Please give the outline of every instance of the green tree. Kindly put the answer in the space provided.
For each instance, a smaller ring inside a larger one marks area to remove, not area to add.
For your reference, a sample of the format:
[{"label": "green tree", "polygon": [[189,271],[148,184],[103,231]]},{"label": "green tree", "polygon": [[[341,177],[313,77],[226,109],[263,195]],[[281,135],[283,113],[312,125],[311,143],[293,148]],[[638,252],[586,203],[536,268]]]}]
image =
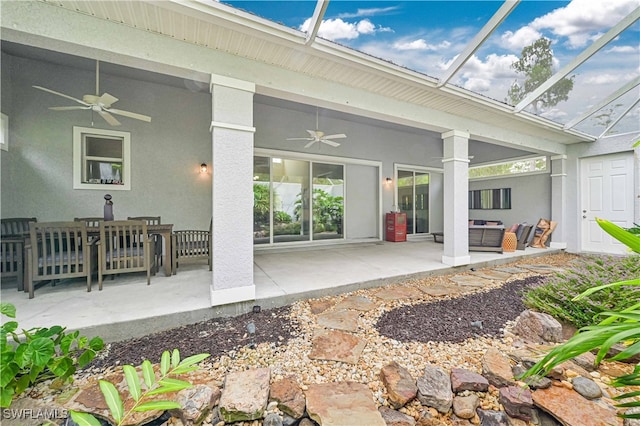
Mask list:
[{"label": "green tree", "polygon": [[[525,79],[522,85],[516,80],[512,85],[509,90],[505,101],[515,105],[536,89],[553,75],[553,52],[551,48],[551,42],[549,39],[542,37],[530,45],[523,48],[520,59],[512,64],[512,68],[517,72],[525,75]],[[575,76],[562,79],[552,87],[535,100],[532,104],[533,109],[536,114],[556,105],[560,102],[568,100],[568,95],[573,88],[573,80]]]}]

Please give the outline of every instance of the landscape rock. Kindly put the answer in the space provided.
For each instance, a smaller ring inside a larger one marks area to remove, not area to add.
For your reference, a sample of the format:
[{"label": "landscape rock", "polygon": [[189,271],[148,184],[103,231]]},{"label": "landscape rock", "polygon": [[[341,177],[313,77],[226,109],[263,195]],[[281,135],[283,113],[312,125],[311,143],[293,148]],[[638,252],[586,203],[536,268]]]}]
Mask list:
[{"label": "landscape rock", "polygon": [[[542,389],[550,387],[552,384],[552,380],[546,377],[542,377],[535,375],[534,376],[530,376],[523,380],[530,388],[535,389]],[[515,378],[519,377],[527,371],[522,365],[517,365],[512,368],[512,371]]]},{"label": "landscape rock", "polygon": [[485,392],[489,387],[489,383],[486,378],[479,374],[462,368],[452,368],[450,376],[453,392],[457,393],[465,390]]},{"label": "landscape rock", "polygon": [[532,414],[533,402],[530,391],[525,388],[517,386],[508,386],[500,389],[499,394],[499,401],[504,407],[505,411],[509,416],[527,421],[532,420]]},{"label": "landscape rock", "polygon": [[597,370],[595,363],[596,356],[590,352],[586,352],[573,358],[572,361],[579,366],[590,372]]},{"label": "landscape rock", "polygon": [[224,387],[219,404],[220,414],[225,422],[230,423],[241,421],[261,419],[263,417],[268,401],[269,392],[270,372],[269,367],[236,372],[229,372],[226,376]]},{"label": "landscape rock", "polygon": [[563,341],[562,329],[562,325],[554,318],[551,315],[530,310],[525,310],[520,315],[516,321],[512,331],[524,339],[525,341],[537,343],[546,343],[544,342],[558,343]]},{"label": "landscape rock", "polygon": [[351,309],[361,311],[369,311],[375,308],[378,305],[370,299],[364,296],[348,296],[336,305],[334,309],[337,310],[346,310]]},{"label": "landscape rock", "polygon": [[455,415],[463,419],[470,419],[474,417],[476,413],[476,410],[480,405],[479,397],[475,394],[471,394],[467,396],[455,396],[453,400],[453,411]]},{"label": "landscape rock", "polygon": [[416,422],[414,418],[408,415],[392,409],[391,408],[382,406],[378,409],[382,417],[385,422],[386,426],[415,426]]},{"label": "landscape rock", "polygon": [[584,397],[591,400],[596,399],[602,397],[602,391],[598,385],[592,380],[584,377],[579,376],[574,378],[572,382],[574,390]]},{"label": "landscape rock", "polygon": [[265,417],[262,423],[263,426],[283,426],[283,421],[282,417],[275,413],[268,413]]},{"label": "landscape rock", "polygon": [[305,392],[307,403],[307,410],[309,417],[321,426],[344,426],[345,419],[349,419],[350,426],[386,426],[384,421],[373,400],[373,395],[366,385],[353,382],[339,382],[337,383],[311,384]]},{"label": "landscape rock", "polygon": [[305,412],[306,402],[304,394],[298,382],[292,377],[288,377],[277,381],[271,384],[269,399],[277,402],[278,409],[284,413],[296,419],[299,419],[303,417]]},{"label": "landscape rock", "polygon": [[402,407],[417,396],[418,389],[415,381],[408,370],[394,361],[383,367],[380,373],[380,377],[387,390],[389,401],[393,407],[397,409]]},{"label": "landscape rock", "polygon": [[336,330],[326,330],[318,333],[314,338],[312,342],[312,350],[308,357],[312,359],[329,360],[345,362],[351,364],[357,364],[359,358],[366,344],[366,341],[352,334]]},{"label": "landscape rock", "polygon": [[357,331],[358,327],[358,323],[359,313],[352,310],[340,310],[338,311],[333,311],[325,312],[317,316],[317,321],[318,325],[323,327],[353,332]]},{"label": "landscape rock", "polygon": [[485,353],[481,360],[482,368],[482,375],[487,379],[489,383],[497,387],[509,386],[514,384],[512,368],[508,357],[504,355],[496,349],[490,348]]},{"label": "landscape rock", "polygon": [[481,424],[483,426],[510,426],[509,424],[508,417],[506,413],[502,411],[489,410],[477,409],[477,412],[480,418]]},{"label": "landscape rock", "polygon": [[422,376],[417,379],[418,394],[417,396],[422,405],[430,406],[442,413],[447,413],[452,406],[453,398],[453,393],[451,389],[451,382],[450,377],[443,368],[433,365],[427,365]]},{"label": "landscape rock", "polygon": [[182,390],[177,394],[176,402],[182,405],[180,409],[171,410],[171,415],[180,419],[184,425],[200,424],[209,413],[213,407],[217,405],[221,397],[221,393],[220,389],[202,384],[198,384],[190,388]]},{"label": "landscape rock", "polygon": [[595,402],[586,399],[573,390],[558,386],[553,386],[547,389],[540,389],[533,392],[532,395],[533,402],[539,407],[551,414],[563,424],[568,425],[622,425],[622,419],[616,416],[616,411],[614,407],[607,408]]},{"label": "landscape rock", "polygon": [[[640,426],[640,419],[625,419],[624,422],[624,426]],[[625,413],[628,414],[640,414],[640,407],[634,407],[627,409]]]}]

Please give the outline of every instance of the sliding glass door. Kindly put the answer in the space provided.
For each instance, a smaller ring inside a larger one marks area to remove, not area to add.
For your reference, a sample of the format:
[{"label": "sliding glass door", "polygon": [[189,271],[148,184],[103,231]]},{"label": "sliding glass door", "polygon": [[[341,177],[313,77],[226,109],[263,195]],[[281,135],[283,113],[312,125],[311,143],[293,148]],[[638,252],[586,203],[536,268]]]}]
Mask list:
[{"label": "sliding glass door", "polygon": [[254,244],[261,244],[343,238],[344,192],[344,166],[289,158],[260,156],[254,156]]},{"label": "sliding glass door", "polygon": [[407,234],[421,234],[428,233],[429,229],[429,173],[423,171],[403,169],[397,169],[397,176],[398,209],[407,214]]}]

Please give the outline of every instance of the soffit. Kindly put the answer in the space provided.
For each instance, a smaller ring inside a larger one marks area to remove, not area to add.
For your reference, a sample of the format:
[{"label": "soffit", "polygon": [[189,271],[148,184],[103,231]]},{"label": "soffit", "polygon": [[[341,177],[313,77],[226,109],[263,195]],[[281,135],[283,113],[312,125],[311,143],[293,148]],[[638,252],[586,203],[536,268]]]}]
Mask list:
[{"label": "soffit", "polygon": [[43,2],[69,10],[197,45],[268,64],[318,79],[351,87],[429,109],[472,119],[478,122],[524,133],[560,143],[567,144],[593,140],[591,136],[572,130],[563,130],[562,125],[526,112],[514,113],[513,108],[508,105],[451,85],[438,88],[436,79],[322,39],[317,39],[309,46],[305,45],[305,33],[300,32],[213,1],[75,1],[41,0]]}]

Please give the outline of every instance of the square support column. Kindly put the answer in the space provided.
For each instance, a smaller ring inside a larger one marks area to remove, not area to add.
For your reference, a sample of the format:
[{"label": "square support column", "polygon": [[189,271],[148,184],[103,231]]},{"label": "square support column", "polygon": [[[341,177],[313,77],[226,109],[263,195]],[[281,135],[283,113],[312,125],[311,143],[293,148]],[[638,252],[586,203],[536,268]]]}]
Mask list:
[{"label": "square support column", "polygon": [[470,263],[470,257],[468,249],[468,162],[468,147],[469,133],[457,130],[453,130],[442,134],[444,158],[442,161],[444,170],[444,250],[442,258],[442,263],[452,266],[466,265]]},{"label": "square support column", "polygon": [[254,147],[253,106],[254,84],[222,76],[212,75],[210,88],[212,96],[212,121],[211,126],[213,155],[212,186],[212,210],[213,214],[212,235],[212,271],[211,302],[212,306],[255,300],[255,286],[253,280],[253,155]]},{"label": "square support column", "polygon": [[551,236],[552,240],[550,244],[550,248],[567,249],[567,237],[566,233],[567,223],[567,209],[566,205],[567,191],[567,155],[550,156],[551,166],[551,220],[557,222],[557,226]]}]

